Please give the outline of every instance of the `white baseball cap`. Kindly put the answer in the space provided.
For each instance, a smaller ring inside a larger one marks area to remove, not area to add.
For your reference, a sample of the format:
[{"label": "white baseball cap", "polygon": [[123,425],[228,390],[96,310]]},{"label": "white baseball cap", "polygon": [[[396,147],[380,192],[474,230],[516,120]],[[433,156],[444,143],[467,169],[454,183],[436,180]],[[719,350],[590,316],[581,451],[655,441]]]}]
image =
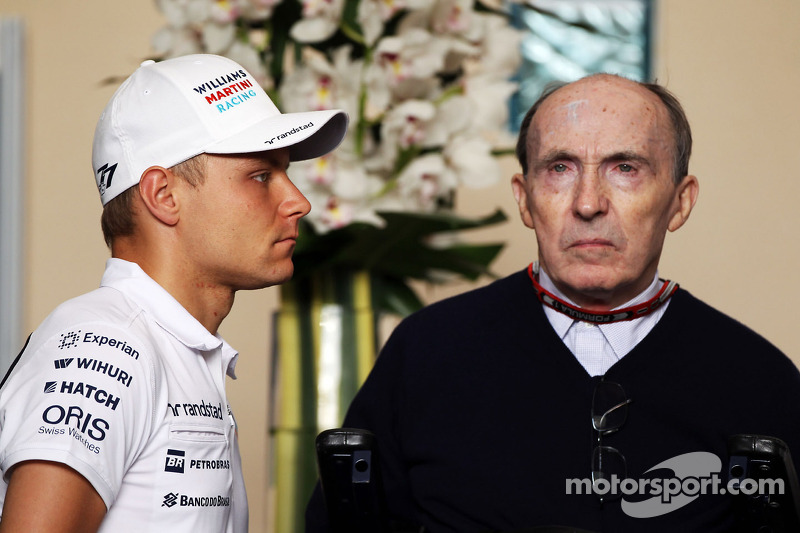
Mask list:
[{"label": "white baseball cap", "polygon": [[322,156],[336,148],[345,136],[348,120],[347,114],[340,110],[327,110],[282,114],[252,76],[239,64],[227,58],[213,55],[199,54],[179,57],[158,62],[146,61],[118,88],[101,115],[95,130],[92,159],[94,173],[103,205],[124,191],[137,184],[145,171],[155,165],[168,168],[202,153],[217,154],[250,153],[289,147],[290,160],[297,161]]}]

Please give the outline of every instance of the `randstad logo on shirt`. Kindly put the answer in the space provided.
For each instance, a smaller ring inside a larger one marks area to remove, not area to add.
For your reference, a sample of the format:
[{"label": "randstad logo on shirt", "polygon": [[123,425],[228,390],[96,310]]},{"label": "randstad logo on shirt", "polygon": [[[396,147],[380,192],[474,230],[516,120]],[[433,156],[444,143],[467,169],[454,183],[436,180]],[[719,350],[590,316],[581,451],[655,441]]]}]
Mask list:
[{"label": "randstad logo on shirt", "polygon": [[173,416],[177,417],[181,416],[204,417],[223,420],[223,412],[221,402],[215,405],[210,402],[206,403],[203,399],[199,404],[194,402],[172,403],[167,404]]}]

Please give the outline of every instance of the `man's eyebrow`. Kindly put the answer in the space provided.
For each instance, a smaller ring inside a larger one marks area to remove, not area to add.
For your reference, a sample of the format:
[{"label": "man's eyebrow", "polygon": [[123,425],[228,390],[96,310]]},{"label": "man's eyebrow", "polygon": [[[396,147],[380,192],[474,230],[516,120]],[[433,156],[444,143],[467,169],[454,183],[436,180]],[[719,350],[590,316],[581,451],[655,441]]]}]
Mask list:
[{"label": "man's eyebrow", "polygon": [[652,167],[650,159],[642,154],[632,151],[622,151],[603,158],[605,161],[616,162],[629,161],[637,164],[641,166],[645,166]]},{"label": "man's eyebrow", "polygon": [[565,150],[553,150],[534,160],[532,166],[533,170],[540,170],[556,162],[556,161],[567,160],[571,161],[575,159],[575,155]]}]

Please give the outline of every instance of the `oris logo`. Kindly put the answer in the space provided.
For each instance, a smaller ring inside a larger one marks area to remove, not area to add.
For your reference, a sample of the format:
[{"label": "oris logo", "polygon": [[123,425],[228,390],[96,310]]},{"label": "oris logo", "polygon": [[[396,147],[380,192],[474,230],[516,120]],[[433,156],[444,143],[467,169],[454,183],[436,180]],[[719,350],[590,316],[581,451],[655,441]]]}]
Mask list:
[{"label": "oris logo", "polygon": [[[45,423],[52,425],[63,425],[74,429],[87,436],[94,441],[100,441],[104,440],[106,436],[106,432],[110,427],[109,423],[105,420],[94,416],[90,413],[85,412],[78,406],[71,406],[51,405],[44,410],[42,414],[42,418]],[[74,433],[71,428],[70,434]]]}]

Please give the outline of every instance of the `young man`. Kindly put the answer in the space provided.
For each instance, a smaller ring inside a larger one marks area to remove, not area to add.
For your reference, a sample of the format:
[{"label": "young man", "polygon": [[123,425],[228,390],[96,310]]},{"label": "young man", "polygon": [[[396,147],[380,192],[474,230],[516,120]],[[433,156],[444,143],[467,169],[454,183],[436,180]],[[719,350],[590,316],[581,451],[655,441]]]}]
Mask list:
[{"label": "young man", "polygon": [[[754,332],[658,277],[658,264],[666,232],[676,231],[687,221],[698,195],[698,180],[688,172],[691,140],[689,125],[678,101],[662,87],[608,75],[593,75],[544,94],[523,120],[517,152],[523,172],[512,177],[512,187],[523,223],[535,231],[539,263],[482,288],[433,305],[408,318],[397,327],[349,411],[344,426],[369,429],[377,436],[389,512],[393,519],[433,533],[522,532],[538,526],[565,525],[562,531],[655,532],[730,532],[736,520],[728,482],[728,437],[739,434],[760,434],[783,439],[800,458],[800,373],[788,358]],[[329,531],[319,491],[307,509],[307,532]]]},{"label": "young man", "polygon": [[237,354],[216,332],[231,308],[237,290],[263,288],[287,281],[294,272],[291,259],[300,220],[311,207],[287,176],[288,162],[321,156],[338,146],[346,131],[347,115],[337,110],[282,115],[248,72],[235,62],[213,55],[196,55],[143,64],[116,92],[98,121],[93,148],[93,167],[103,206],[102,228],[112,253],[99,289],[60,305],[31,336],[0,390],[0,467],[3,471],[1,532],[246,532],[248,511],[238,450],[235,421],[225,395],[225,375],[233,376]]}]

